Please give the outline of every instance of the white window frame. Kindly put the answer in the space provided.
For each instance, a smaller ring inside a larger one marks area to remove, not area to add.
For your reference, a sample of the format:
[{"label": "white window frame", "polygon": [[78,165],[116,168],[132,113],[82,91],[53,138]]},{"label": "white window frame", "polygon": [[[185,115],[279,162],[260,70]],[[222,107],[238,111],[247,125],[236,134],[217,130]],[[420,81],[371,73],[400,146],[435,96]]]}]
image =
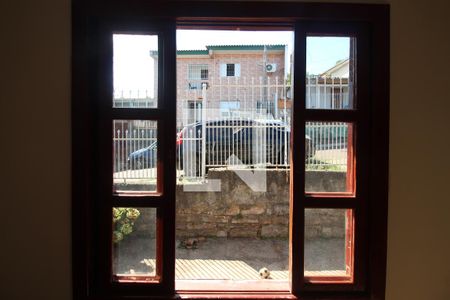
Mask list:
[{"label": "white window frame", "polygon": [[[241,75],[241,67],[240,63],[222,63],[224,64],[220,64],[220,77],[240,77]],[[232,75],[227,75],[227,65],[234,65],[234,74]]]}]

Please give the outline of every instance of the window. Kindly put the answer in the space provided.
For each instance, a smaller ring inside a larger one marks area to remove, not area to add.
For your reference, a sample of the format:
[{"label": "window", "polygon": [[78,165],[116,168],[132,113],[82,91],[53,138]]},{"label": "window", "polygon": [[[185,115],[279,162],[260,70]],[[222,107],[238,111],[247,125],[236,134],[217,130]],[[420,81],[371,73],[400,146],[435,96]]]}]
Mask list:
[{"label": "window", "polygon": [[[176,28],[212,27],[245,30],[250,27],[271,28],[288,28],[296,33],[291,74],[293,82],[292,125],[290,129],[290,147],[287,151],[292,171],[289,180],[290,187],[289,210],[289,288],[253,290],[247,297],[314,299],[329,299],[335,296],[362,299],[383,299],[386,268],[387,168],[388,155],[389,7],[385,5],[273,3],[176,3],[154,4],[135,2],[125,6],[117,2],[107,4],[101,2],[93,6],[82,3],[73,7],[73,107],[73,268],[74,299],[148,297],[157,296],[172,297],[176,294],[198,298],[240,297],[242,289],[237,293],[221,284],[208,286],[207,291],[196,289],[204,282],[196,281],[183,290],[175,288],[175,204],[177,169],[177,145],[185,141],[180,134],[176,139]],[[315,38],[326,41],[333,38],[344,38],[349,60],[349,69],[346,95],[341,103],[321,105],[312,103],[308,93],[313,81],[317,89],[333,91],[337,88],[326,79],[309,77],[307,57],[313,52],[312,42]],[[306,246],[306,240],[319,228],[326,234],[337,232],[343,237],[333,246],[339,263],[332,272],[311,266],[317,255]],[[115,79],[119,76],[130,78],[131,71],[146,85],[146,97],[133,96],[134,101],[118,101]],[[220,63],[220,77],[240,77],[240,63]],[[335,178],[323,177],[322,168],[343,171],[342,185],[329,187]],[[121,59],[114,46],[122,37],[133,51]],[[139,225],[143,233],[138,240],[131,241],[128,237]],[[134,252],[138,248],[144,249],[148,257],[139,261]],[[205,67],[195,74],[202,80],[211,76]],[[135,66],[122,74],[115,69],[119,64]],[[237,131],[229,131],[229,135],[244,132],[245,125],[240,124]],[[240,104],[236,101],[225,108],[231,110]],[[329,216],[317,223],[316,215]],[[335,220],[334,226],[327,226],[326,220]],[[130,143],[130,135],[141,144]],[[329,153],[337,153],[338,157],[328,157]],[[230,125],[214,124],[224,129]],[[310,144],[315,137],[319,143]],[[310,182],[321,183],[311,187]]]},{"label": "window", "polygon": [[208,78],[208,69],[201,69],[200,78],[203,80],[207,80]]},{"label": "window", "polygon": [[208,76],[208,65],[200,64],[192,64],[188,65],[188,80],[189,84],[188,85],[189,89],[202,89],[203,85],[204,85],[204,83],[206,88],[208,83],[207,84]]},{"label": "window", "polygon": [[187,118],[187,124],[195,123],[201,121],[202,115],[202,103],[198,101],[188,100],[186,110],[188,115]]},{"label": "window", "polygon": [[221,101],[220,104],[220,108],[221,116],[224,117],[229,117],[233,116],[233,112],[236,111],[236,113],[239,109],[240,107],[240,101]]},{"label": "window", "polygon": [[233,64],[226,64],[226,76],[235,76],[235,65]]},{"label": "window", "polygon": [[226,64],[221,64],[220,67],[220,73],[221,77],[241,77],[240,70],[241,65],[237,63],[228,63]]}]

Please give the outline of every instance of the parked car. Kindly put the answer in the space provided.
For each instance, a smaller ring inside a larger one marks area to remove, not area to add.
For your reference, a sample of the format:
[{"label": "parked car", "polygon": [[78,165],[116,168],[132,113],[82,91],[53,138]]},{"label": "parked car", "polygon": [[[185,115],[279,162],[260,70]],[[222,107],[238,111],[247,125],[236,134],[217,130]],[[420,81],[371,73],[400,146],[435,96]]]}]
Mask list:
[{"label": "parked car", "polygon": [[[289,162],[290,128],[286,123],[278,120],[259,120],[224,119],[220,120],[210,120],[206,122],[205,159],[207,167],[230,165],[229,157],[235,155],[243,164],[251,166],[261,164],[268,166],[287,167]],[[185,126],[177,135],[177,167],[183,170],[185,166],[190,169],[195,168],[195,172],[198,173],[202,156],[203,143],[202,138],[202,121]],[[128,160],[131,168],[151,168],[156,166],[156,141],[147,147],[137,150],[129,155]],[[305,144],[306,158],[313,156],[316,150],[310,137],[305,136]]]},{"label": "parked car", "polygon": [[136,169],[153,168],[156,166],[157,158],[157,142],[155,141],[148,146],[140,149],[133,152],[128,156],[127,161],[128,169]]}]

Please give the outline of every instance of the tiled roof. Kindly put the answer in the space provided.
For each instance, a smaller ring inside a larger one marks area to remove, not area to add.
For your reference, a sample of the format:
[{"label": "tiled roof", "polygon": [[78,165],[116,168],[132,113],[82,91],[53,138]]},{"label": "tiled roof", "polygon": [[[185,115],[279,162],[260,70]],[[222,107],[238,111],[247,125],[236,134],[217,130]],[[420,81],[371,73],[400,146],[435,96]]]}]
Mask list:
[{"label": "tiled roof", "polygon": [[266,46],[267,51],[268,50],[283,50],[285,49],[285,45],[278,44],[278,45],[207,45],[206,48],[210,50],[264,50],[264,46]]},{"label": "tiled roof", "polygon": [[209,53],[209,51],[207,50],[177,50],[177,55],[208,55]]},{"label": "tiled roof", "polygon": [[[276,44],[276,45],[209,45],[205,46],[207,50],[177,50],[177,55],[209,55],[209,50],[236,51],[242,50],[243,51],[253,51],[264,50],[264,46],[265,46],[267,51],[276,50],[284,50],[287,45]],[[158,51],[150,51],[150,55],[154,56],[158,55]]]}]

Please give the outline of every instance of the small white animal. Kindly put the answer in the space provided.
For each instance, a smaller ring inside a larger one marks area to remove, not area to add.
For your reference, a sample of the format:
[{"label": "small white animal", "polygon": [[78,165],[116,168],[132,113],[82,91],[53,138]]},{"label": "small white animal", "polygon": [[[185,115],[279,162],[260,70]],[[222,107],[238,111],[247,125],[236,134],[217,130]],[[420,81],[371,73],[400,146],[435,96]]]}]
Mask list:
[{"label": "small white animal", "polygon": [[261,279],[269,279],[270,277],[270,271],[265,267],[264,267],[259,270],[259,274]]}]

